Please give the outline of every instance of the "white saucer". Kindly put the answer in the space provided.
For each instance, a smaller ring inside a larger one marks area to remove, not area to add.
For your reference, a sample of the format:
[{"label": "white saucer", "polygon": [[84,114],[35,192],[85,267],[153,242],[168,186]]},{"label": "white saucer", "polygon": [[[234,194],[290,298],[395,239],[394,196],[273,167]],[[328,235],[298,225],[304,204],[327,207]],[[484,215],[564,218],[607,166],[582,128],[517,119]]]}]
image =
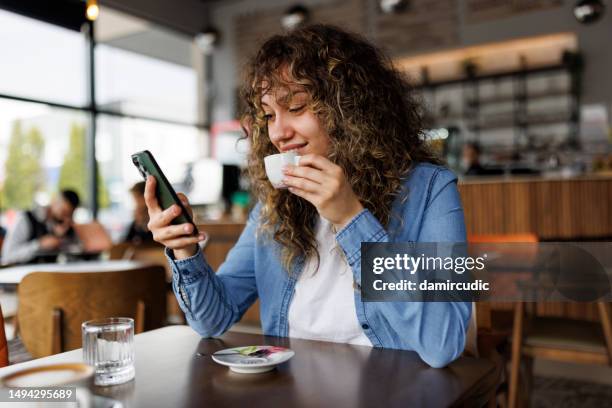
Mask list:
[{"label": "white saucer", "polygon": [[[286,348],[274,346],[246,346],[226,349],[216,352],[212,355],[212,359],[219,364],[227,366],[234,372],[249,374],[261,373],[273,370],[277,365],[287,361],[295,355],[295,352]],[[261,356],[250,356],[248,355],[257,352],[266,354]]]}]

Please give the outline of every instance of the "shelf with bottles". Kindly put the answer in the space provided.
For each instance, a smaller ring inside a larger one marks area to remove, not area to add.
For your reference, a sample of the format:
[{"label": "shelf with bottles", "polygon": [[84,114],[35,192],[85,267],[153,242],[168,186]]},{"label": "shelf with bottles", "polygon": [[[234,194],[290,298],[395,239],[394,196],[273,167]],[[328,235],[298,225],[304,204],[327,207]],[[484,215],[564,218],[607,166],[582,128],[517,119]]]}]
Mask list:
[{"label": "shelf with bottles", "polygon": [[565,53],[560,64],[534,68],[525,67],[517,71],[479,75],[477,66],[466,64],[464,78],[435,82],[426,82],[416,88],[422,91],[426,106],[426,124],[432,127],[456,126],[469,132],[461,136],[465,140],[480,140],[483,133],[500,128],[513,128],[513,146],[520,147],[519,141],[525,139],[529,132],[530,127],[565,123],[569,125],[568,140],[570,144],[576,145],[579,114],[582,62],[579,54]]}]

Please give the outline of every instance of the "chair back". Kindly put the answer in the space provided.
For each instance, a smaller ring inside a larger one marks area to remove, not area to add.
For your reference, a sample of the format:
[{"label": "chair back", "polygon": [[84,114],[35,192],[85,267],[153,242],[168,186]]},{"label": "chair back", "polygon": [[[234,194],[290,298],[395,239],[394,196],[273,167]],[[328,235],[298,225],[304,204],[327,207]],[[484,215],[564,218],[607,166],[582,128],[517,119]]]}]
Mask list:
[{"label": "chair back", "polygon": [[8,353],[8,345],[5,333],[4,324],[4,320],[2,310],[0,305],[0,367],[7,366],[9,364]]},{"label": "chair back", "polygon": [[132,253],[130,250],[133,246],[133,244],[126,242],[120,242],[122,243],[113,244],[108,251],[108,258],[111,260],[127,260],[131,259]]},{"label": "chair back", "polygon": [[103,272],[37,272],[29,274],[21,281],[18,290],[18,318],[21,337],[25,346],[33,357],[37,358],[81,347],[81,325],[84,321],[108,317],[129,317],[135,319],[135,332],[160,328],[165,320],[166,307],[165,286],[165,272],[161,266],[148,266],[141,268],[123,271]]}]

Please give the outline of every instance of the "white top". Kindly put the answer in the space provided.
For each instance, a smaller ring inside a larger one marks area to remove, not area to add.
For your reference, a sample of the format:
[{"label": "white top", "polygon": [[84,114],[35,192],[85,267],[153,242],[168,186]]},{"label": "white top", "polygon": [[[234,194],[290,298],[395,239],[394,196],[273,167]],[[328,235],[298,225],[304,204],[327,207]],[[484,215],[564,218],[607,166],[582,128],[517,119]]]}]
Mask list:
[{"label": "white top", "polygon": [[364,333],[357,318],[354,300],[353,275],[351,269],[346,260],[342,249],[338,246],[331,223],[319,216],[315,232],[318,250],[320,255],[320,264],[317,271],[316,257],[310,257],[307,261],[295,287],[295,292],[289,308],[289,337],[300,338],[372,346],[371,342]]}]

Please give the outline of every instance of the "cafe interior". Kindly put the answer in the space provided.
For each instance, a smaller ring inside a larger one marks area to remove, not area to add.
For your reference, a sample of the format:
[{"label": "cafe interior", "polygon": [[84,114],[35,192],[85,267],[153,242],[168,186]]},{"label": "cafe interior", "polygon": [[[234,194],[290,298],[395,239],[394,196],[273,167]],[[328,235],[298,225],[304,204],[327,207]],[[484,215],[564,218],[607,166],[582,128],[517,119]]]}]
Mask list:
[{"label": "cafe interior", "polygon": [[[196,225],[209,235],[203,253],[213,270],[218,270],[243,230],[254,200],[245,171],[249,146],[238,118],[243,108],[239,92],[245,63],[267,37],[313,23],[328,23],[363,35],[390,55],[393,64],[409,78],[420,102],[426,142],[457,176],[469,243],[548,243],[593,242],[604,245],[612,240],[612,5],[608,0],[272,0],[53,0],[0,0],[0,308],[0,383],[6,391],[17,374],[50,364],[63,364],[62,369],[78,371],[102,331],[87,338],[97,319],[127,317],[133,337],[134,380],[109,386],[97,382],[84,387],[85,373],[72,382],[38,384],[75,384],[79,406],[131,406],[146,407],[278,405],[313,406],[378,406],[597,407],[612,406],[612,309],[608,301],[574,302],[475,301],[472,305],[473,347],[446,368],[431,368],[411,352],[289,338],[263,337],[258,300],[222,337],[204,339],[189,327],[172,287],[173,272],[162,247],[147,235],[147,212],[143,198],[143,179],[130,156],[148,149],[176,191],[188,195]],[[72,243],[39,248],[32,256],[19,256],[11,231],[59,202],[74,203]],[[292,360],[263,375],[239,374],[213,362],[210,356],[221,349],[265,343],[295,351]],[[79,201],[69,201],[65,191],[75,192]]]}]

